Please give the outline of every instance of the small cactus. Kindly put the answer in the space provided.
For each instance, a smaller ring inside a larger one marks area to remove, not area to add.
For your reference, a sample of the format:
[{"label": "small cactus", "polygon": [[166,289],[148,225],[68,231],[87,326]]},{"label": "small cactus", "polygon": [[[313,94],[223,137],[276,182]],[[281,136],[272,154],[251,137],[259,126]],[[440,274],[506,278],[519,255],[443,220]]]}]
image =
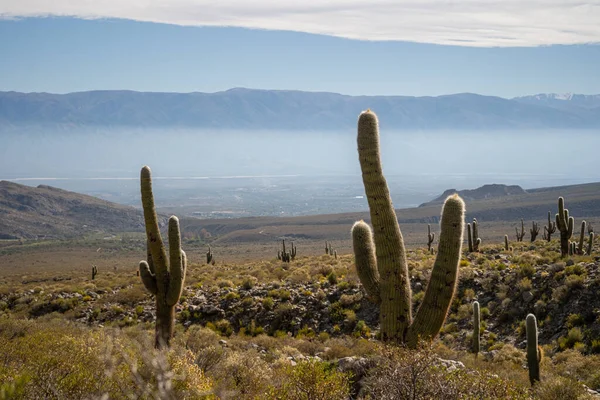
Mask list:
[{"label": "small cactus", "polygon": [[594,233],[593,231],[589,233],[589,237],[587,251],[587,255],[592,255],[593,244],[594,238]]},{"label": "small cactus", "polygon": [[586,222],[584,219],[581,224],[580,238],[579,241],[577,249],[577,254],[582,255],[583,253],[584,243],[586,226]]},{"label": "small cactus", "polygon": [[569,254],[570,250],[569,246],[570,246],[569,240],[572,237],[574,225],[574,218],[569,216],[568,210],[564,208],[564,201],[563,197],[559,197],[558,202],[558,212],[555,216],[556,221],[556,226],[560,233],[560,242],[561,256],[563,257]]},{"label": "small cactus", "polygon": [[548,241],[550,243],[551,239],[552,234],[556,232],[556,222],[552,221],[551,217],[551,213],[552,212],[548,211],[548,225],[544,227],[543,239]]},{"label": "small cactus", "polygon": [[478,302],[474,300],[473,305],[473,347],[472,351],[477,355],[480,351],[480,306]]},{"label": "small cactus", "polygon": [[539,225],[534,221],[532,221],[532,227],[530,230],[530,240],[532,243],[535,242],[536,239],[540,231]]},{"label": "small cactus", "polygon": [[97,275],[98,271],[97,266],[93,265],[92,268],[92,280],[95,280],[95,278]]},{"label": "small cactus", "polygon": [[533,314],[529,314],[526,318],[527,355],[527,362],[530,382],[532,386],[536,383],[540,381],[540,363],[542,356],[541,350],[538,345],[538,334],[536,318]]},{"label": "small cactus", "polygon": [[505,235],[504,238],[504,247],[505,251],[509,251],[509,240],[508,235]]},{"label": "small cactus", "polygon": [[325,254],[328,255],[329,253],[329,248],[328,243],[326,240],[325,247]]},{"label": "small cactus", "polygon": [[520,233],[517,227],[515,227],[517,242],[522,242],[525,235],[524,221],[521,218],[521,229]]},{"label": "small cactus", "polygon": [[187,263],[186,254],[181,248],[181,238],[179,222],[177,216],[171,216],[169,220],[168,232],[169,258],[167,258],[167,252],[160,233],[152,189],[151,169],[145,165],[141,172],[141,193],[147,240],[147,261],[141,261],[139,265],[140,277],[147,290],[155,296],[156,306],[155,348],[168,347],[173,334],[175,306],[179,301],[184,285]]},{"label": "small cactus", "polygon": [[206,264],[210,264],[213,263],[213,254],[210,246],[209,244],[208,250],[206,254]]},{"label": "small cactus", "polygon": [[432,248],[432,245],[435,239],[435,233],[432,233],[430,224],[429,223],[427,227],[428,231],[428,239],[427,244],[428,248],[428,252],[431,252]]},{"label": "small cactus", "polygon": [[574,242],[569,242],[569,246],[568,255],[571,256],[575,255],[577,251],[576,243]]}]

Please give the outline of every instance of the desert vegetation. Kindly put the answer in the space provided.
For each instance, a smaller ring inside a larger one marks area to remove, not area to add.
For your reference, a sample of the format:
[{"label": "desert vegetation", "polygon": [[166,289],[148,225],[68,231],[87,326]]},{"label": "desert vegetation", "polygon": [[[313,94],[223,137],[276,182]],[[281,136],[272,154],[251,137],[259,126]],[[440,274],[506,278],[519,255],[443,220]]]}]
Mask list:
[{"label": "desert vegetation", "polygon": [[[586,399],[600,396],[600,302],[597,295],[600,284],[600,264],[593,230],[583,220],[577,242],[571,241],[575,222],[560,196],[554,221],[549,217],[541,239],[536,221],[532,222],[530,241],[524,241],[524,220],[518,222],[516,242],[506,234],[488,235],[476,218],[466,225],[465,204],[458,195],[450,195],[442,205],[438,234],[434,225],[421,223],[420,246],[406,246],[388,189],[380,159],[377,115],[367,110],[358,119],[359,158],[370,211],[370,220],[347,225],[349,252],[342,253],[343,244],[319,241],[315,253],[307,250],[302,239],[274,242],[262,259],[227,261],[228,252],[219,252],[210,240],[187,239],[177,217],[171,217],[167,226],[168,242],[163,242],[160,222],[155,210],[150,169],[144,166],[140,178],[146,233],[129,236],[117,249],[108,243],[94,253],[99,263],[82,266],[57,258],[55,270],[44,265],[29,265],[18,271],[0,269],[0,399],[109,399],[334,399]],[[50,254],[51,244],[26,244],[3,247],[0,256],[23,261],[32,250]],[[93,253],[97,242],[90,239],[84,248]],[[113,259],[121,259],[126,266],[109,266]],[[189,245],[199,250],[190,254],[182,249]],[[106,252],[115,258],[101,259]]]}]

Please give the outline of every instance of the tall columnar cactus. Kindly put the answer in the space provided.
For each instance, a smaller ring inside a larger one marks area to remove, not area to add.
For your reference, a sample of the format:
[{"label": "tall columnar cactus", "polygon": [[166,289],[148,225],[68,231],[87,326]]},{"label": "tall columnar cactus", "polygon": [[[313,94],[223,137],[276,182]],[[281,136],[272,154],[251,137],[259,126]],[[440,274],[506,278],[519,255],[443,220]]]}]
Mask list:
[{"label": "tall columnar cactus", "polygon": [[508,235],[505,235],[504,238],[504,247],[505,251],[509,251],[509,240]]},{"label": "tall columnar cactus", "polygon": [[213,261],[213,255],[212,250],[209,244],[208,250],[206,254],[206,264],[211,264]]},{"label": "tall columnar cactus", "polygon": [[456,195],[448,197],[444,203],[441,221],[441,230],[438,245],[438,250],[430,280],[421,305],[413,321],[412,314],[412,298],[405,249],[402,236],[382,169],[380,155],[378,122],[375,114],[369,110],[361,114],[358,121],[358,150],[364,186],[368,201],[374,232],[362,221],[355,223],[352,229],[353,246],[357,271],[369,298],[379,304],[381,335],[383,341],[404,343],[413,348],[417,345],[419,338],[426,339],[435,337],[439,332],[443,324],[455,291],[464,229],[464,202]]},{"label": "tall columnar cactus", "polygon": [[543,238],[549,242],[551,241],[551,238],[552,234],[556,232],[556,222],[552,220],[550,211],[548,211],[548,225],[544,227],[544,231]]},{"label": "tall columnar cactus", "polygon": [[521,218],[521,229],[520,233],[516,226],[515,228],[517,241],[518,242],[522,242],[525,235],[524,221]]},{"label": "tall columnar cactus", "polygon": [[173,334],[174,316],[175,306],[179,300],[183,289],[187,262],[185,253],[181,248],[181,239],[179,221],[176,216],[171,216],[168,225],[169,259],[167,259],[167,252],[160,233],[152,189],[151,169],[146,166],[141,169],[141,193],[147,237],[147,261],[141,261],[139,265],[141,279],[147,290],[155,296],[156,306],[155,348],[168,347]]},{"label": "tall columnar cactus", "polygon": [[325,254],[328,255],[329,253],[329,246],[327,241],[326,240],[325,247]]},{"label": "tall columnar cactus", "polygon": [[472,351],[477,355],[480,351],[480,306],[478,302],[474,300],[473,307],[473,347]]},{"label": "tall columnar cactus", "polygon": [[97,266],[93,265],[92,268],[92,280],[95,280],[95,278],[97,275],[98,271]]},{"label": "tall columnar cactus", "polygon": [[427,227],[428,231],[428,240],[427,244],[428,248],[428,252],[431,252],[433,241],[434,243],[435,237],[435,233],[432,233],[430,224],[429,223]]},{"label": "tall columnar cactus", "polygon": [[296,251],[296,247],[293,242],[291,242],[291,246],[290,255],[292,261],[295,260],[297,252]]},{"label": "tall columnar cactus", "polygon": [[569,255],[570,256],[576,255],[577,253],[577,246],[576,242],[570,242]]},{"label": "tall columnar cactus", "polygon": [[587,255],[591,255],[592,253],[594,237],[594,233],[593,231],[589,233],[589,237],[587,251]]},{"label": "tall columnar cactus", "polygon": [[556,226],[560,233],[560,240],[561,256],[565,256],[569,254],[569,241],[572,236],[573,232],[574,224],[574,218],[569,216],[568,210],[564,208],[564,201],[563,197],[559,197],[558,202],[558,212],[555,217]]},{"label": "tall columnar cactus", "polygon": [[535,242],[536,239],[540,231],[539,225],[534,221],[532,221],[532,227],[530,230],[530,240],[532,243]]},{"label": "tall columnar cactus", "polygon": [[528,366],[530,383],[531,383],[532,387],[535,383],[540,381],[540,363],[542,356],[541,350],[538,345],[538,334],[536,318],[533,314],[528,314],[526,318],[527,355],[527,362]]},{"label": "tall columnar cactus", "polygon": [[583,252],[586,227],[586,222],[584,219],[581,224],[580,238],[579,241],[577,249],[577,254],[583,255]]}]

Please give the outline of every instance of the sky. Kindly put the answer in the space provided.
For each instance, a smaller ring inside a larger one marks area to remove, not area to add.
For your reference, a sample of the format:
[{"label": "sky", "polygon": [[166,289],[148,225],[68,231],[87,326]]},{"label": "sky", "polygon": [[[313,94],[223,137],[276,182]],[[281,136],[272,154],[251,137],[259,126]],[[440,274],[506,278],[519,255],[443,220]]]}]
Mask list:
[{"label": "sky", "polygon": [[102,1],[46,0],[0,0],[0,91],[47,92],[60,93],[101,89],[182,92],[214,92],[236,87],[325,91],[356,95],[401,95],[424,96],[468,92],[506,97],[543,93],[600,94],[600,1],[548,0],[469,0],[465,1],[413,0],[304,0],[301,4],[276,0],[171,0],[106,0]]}]

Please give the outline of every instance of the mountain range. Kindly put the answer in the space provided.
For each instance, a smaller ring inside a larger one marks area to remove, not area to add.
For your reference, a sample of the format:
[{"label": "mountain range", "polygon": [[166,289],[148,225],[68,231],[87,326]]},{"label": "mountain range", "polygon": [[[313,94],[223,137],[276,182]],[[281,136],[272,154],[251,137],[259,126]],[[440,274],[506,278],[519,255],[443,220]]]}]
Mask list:
[{"label": "mountain range", "polygon": [[354,128],[358,114],[368,108],[377,112],[383,129],[467,129],[478,130],[511,129],[600,129],[600,95],[556,94],[541,94],[510,99],[466,93],[431,97],[385,96],[352,96],[333,93],[250,89],[236,88],[216,93],[165,93],[122,91],[93,91],[64,94],[0,92],[0,129],[5,130],[27,126],[51,128],[113,127],[232,129],[332,130]]}]

